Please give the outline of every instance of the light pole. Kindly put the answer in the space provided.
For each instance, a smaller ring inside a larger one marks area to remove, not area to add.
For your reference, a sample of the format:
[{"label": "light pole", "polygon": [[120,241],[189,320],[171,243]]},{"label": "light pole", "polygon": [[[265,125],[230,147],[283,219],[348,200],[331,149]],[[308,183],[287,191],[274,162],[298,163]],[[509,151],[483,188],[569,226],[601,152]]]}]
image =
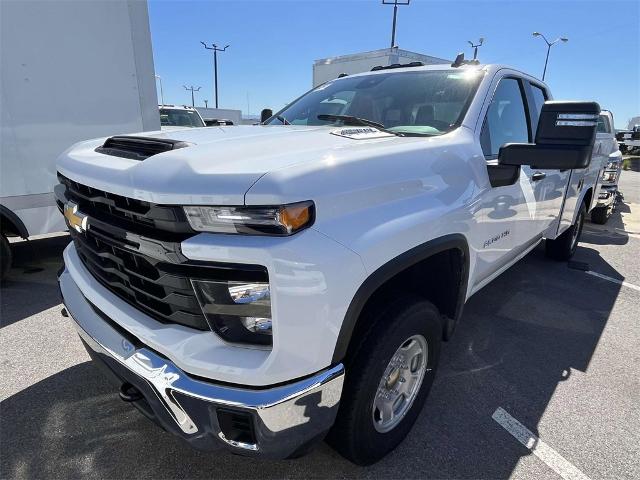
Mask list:
[{"label": "light pole", "polygon": [[394,5],[393,17],[392,28],[391,45],[391,49],[395,47],[395,37],[396,31],[397,13],[399,5],[409,5],[410,0],[382,0],[382,5]]},{"label": "light pole", "polygon": [[195,107],[194,96],[194,92],[196,92],[200,90],[202,88],[200,87],[195,88],[194,86],[186,87],[188,86],[183,86],[186,90],[191,91],[192,103],[192,107]]},{"label": "light pole", "polygon": [[549,57],[551,47],[560,41],[567,42],[569,38],[563,37],[558,38],[551,42],[549,42],[545,36],[541,33],[537,32],[533,32],[532,36],[536,37],[541,36],[546,43],[548,47],[546,55],[545,63],[543,73],[542,80],[545,80],[547,65]]},{"label": "light pole", "polygon": [[212,50],[214,55],[214,82],[215,104],[215,108],[218,108],[218,92],[217,69],[217,52],[224,52],[231,45],[227,45],[223,48],[218,48],[217,44],[212,44],[211,47],[207,46],[205,42],[199,42],[208,50]]},{"label": "light pole", "polygon": [[160,85],[161,99],[161,104],[163,105],[165,104],[164,101],[163,91],[162,80],[160,76],[159,75],[155,75],[155,78],[159,80]]},{"label": "light pole", "polygon": [[481,37],[478,44],[474,44],[472,41],[468,41],[472,48],[474,48],[474,53],[473,60],[476,60],[477,58],[478,48],[483,45],[484,39],[485,38]]}]

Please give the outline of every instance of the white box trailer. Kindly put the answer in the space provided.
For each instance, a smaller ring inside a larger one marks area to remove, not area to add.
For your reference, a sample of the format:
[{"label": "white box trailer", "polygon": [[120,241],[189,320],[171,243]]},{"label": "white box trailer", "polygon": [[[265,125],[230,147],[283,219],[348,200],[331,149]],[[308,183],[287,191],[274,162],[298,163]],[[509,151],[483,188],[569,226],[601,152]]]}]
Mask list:
[{"label": "white box trailer", "polygon": [[10,2],[0,1],[0,220],[2,251],[2,273],[6,272],[10,256],[6,237],[15,236],[24,237],[66,230],[66,226],[55,205],[52,187],[57,183],[55,161],[59,154],[78,141],[115,134],[159,130],[160,126],[147,6],[146,2],[134,0],[109,0],[85,2],[16,1]]},{"label": "white box trailer", "polygon": [[369,71],[376,66],[386,66],[394,64],[405,64],[413,62],[421,62],[425,65],[438,64],[451,64],[451,60],[425,55],[393,47],[384,49],[340,56],[316,60],[313,66],[313,88],[329,80],[336,79],[341,73],[352,74]]},{"label": "white box trailer", "polygon": [[234,125],[240,125],[242,122],[242,113],[240,110],[230,109],[215,108],[195,107],[205,121],[211,119],[222,120],[224,119],[232,121]]}]

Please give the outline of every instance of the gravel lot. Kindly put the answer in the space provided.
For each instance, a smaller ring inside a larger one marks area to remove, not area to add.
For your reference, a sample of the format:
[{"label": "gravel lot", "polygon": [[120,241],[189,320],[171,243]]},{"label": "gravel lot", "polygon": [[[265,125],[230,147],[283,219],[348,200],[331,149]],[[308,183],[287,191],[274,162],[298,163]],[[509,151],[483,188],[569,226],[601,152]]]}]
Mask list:
[{"label": "gravel lot", "polygon": [[[16,243],[16,266],[1,291],[0,348],[2,379],[0,386],[0,478],[113,478],[136,477],[185,478],[356,477],[391,478],[560,478],[547,464],[554,461],[540,447],[535,456],[491,417],[500,406],[588,478],[640,478],[640,264],[640,172],[624,171],[620,182],[625,201],[605,227],[587,223],[573,264],[549,262],[540,247],[469,301],[453,341],[444,345],[440,371],[426,405],[409,437],[397,450],[373,467],[359,468],[342,459],[324,444],[305,458],[280,462],[258,461],[223,453],[198,453],[154,425],[120,399],[91,364],[69,320],[61,316],[55,274],[61,264],[61,251],[69,240],[67,235]],[[624,285],[586,273],[585,269],[628,283]]]}]

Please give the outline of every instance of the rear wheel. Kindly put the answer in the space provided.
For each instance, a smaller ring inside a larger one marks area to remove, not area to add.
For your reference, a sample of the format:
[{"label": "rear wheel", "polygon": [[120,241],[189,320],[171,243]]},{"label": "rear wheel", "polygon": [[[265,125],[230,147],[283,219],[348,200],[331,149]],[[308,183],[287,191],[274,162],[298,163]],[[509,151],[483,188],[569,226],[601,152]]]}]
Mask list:
[{"label": "rear wheel", "polygon": [[0,234],[0,281],[4,280],[9,271],[11,267],[12,259],[12,254],[9,242],[5,235]]},{"label": "rear wheel", "polygon": [[602,225],[607,222],[610,215],[610,209],[607,207],[595,207],[591,212],[591,221],[596,224]]},{"label": "rear wheel", "polygon": [[549,257],[559,261],[565,261],[570,259],[574,254],[577,248],[582,230],[586,213],[586,207],[584,203],[580,207],[575,223],[564,232],[560,236],[554,240],[547,239],[545,242],[545,254]]},{"label": "rear wheel", "polygon": [[431,303],[411,296],[402,296],[375,313],[362,318],[370,327],[363,335],[347,362],[345,384],[336,421],[326,440],[343,456],[358,465],[369,465],[379,460],[396,447],[408,434],[421,410],[432,384],[437,366],[442,335],[442,325],[438,311]]}]

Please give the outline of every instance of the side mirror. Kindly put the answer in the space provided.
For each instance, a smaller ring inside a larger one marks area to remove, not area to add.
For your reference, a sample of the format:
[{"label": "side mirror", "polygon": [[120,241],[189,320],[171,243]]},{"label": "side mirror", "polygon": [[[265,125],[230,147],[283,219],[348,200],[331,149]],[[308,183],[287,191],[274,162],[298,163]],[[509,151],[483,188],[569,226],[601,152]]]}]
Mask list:
[{"label": "side mirror", "polygon": [[274,115],[271,109],[266,108],[261,111],[261,113],[260,122],[263,123]]},{"label": "side mirror", "polygon": [[516,143],[503,145],[500,149],[497,164],[514,166],[529,165],[534,168],[543,169],[576,169],[585,168],[590,164],[592,150],[596,135],[597,122],[601,107],[596,102],[558,101],[547,101],[542,108],[534,143]]}]

